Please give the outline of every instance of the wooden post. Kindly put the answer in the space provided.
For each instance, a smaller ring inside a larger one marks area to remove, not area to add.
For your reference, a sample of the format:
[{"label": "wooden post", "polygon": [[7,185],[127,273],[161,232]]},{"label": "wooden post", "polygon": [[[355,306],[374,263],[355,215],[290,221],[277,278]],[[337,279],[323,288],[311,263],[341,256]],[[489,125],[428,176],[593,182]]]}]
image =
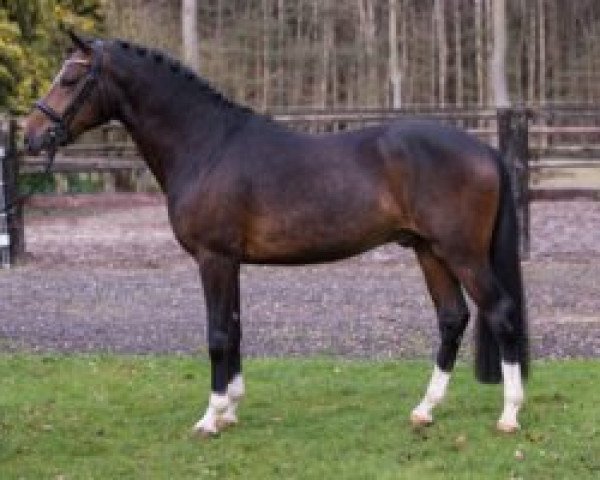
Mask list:
[{"label": "wooden post", "polygon": [[12,119],[0,118],[0,266],[5,269],[24,259],[25,247],[23,212],[22,205],[19,200],[18,185],[18,157],[16,147],[16,122]]},{"label": "wooden post", "polygon": [[9,202],[6,194],[5,163],[8,156],[9,131],[9,122],[0,116],[0,268],[9,268],[11,263],[10,252],[10,237],[8,233],[8,225],[6,208]]},{"label": "wooden post", "polygon": [[520,251],[522,258],[528,258],[530,253],[530,216],[529,193],[529,168],[528,161],[529,157],[528,142],[528,110],[521,108],[516,109],[505,108],[497,110],[498,135],[498,143],[499,149],[509,169],[518,218],[520,234]]}]

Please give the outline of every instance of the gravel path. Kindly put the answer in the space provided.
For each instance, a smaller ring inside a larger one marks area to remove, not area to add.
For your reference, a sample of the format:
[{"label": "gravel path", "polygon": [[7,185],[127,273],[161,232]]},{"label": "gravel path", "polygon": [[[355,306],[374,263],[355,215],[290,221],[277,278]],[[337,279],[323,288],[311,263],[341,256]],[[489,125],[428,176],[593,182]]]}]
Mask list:
[{"label": "gravel path", "polygon": [[[57,200],[60,206],[47,199],[28,215],[26,236],[30,262],[24,267],[0,272],[0,350],[155,352],[196,352],[205,350],[205,319],[203,299],[194,262],[181,252],[170,231],[161,197],[137,195],[115,195]],[[324,354],[365,357],[430,357],[438,339],[433,309],[412,253],[395,246],[387,246],[349,260],[328,265],[300,267],[266,267],[246,266],[242,268],[243,349],[250,356]],[[532,206],[532,259],[524,263],[534,357],[600,356],[600,202],[538,202]]]}]

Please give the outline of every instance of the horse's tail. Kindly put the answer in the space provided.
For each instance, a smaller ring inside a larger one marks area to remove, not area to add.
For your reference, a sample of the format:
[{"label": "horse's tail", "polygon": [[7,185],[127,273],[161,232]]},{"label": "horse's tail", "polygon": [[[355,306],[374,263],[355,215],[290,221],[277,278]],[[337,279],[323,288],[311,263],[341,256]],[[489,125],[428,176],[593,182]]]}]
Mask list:
[{"label": "horse's tail", "polygon": [[[499,206],[491,242],[490,260],[494,275],[504,290],[512,299],[514,306],[510,314],[509,323],[516,335],[518,346],[518,359],[523,377],[527,378],[529,362],[529,348],[526,309],[521,272],[519,253],[519,233],[516,210],[508,168],[504,160],[498,153],[494,152],[499,167],[500,183],[500,191]],[[487,321],[478,313],[477,323],[475,368],[478,380],[485,383],[499,383],[502,379],[500,349]]]}]

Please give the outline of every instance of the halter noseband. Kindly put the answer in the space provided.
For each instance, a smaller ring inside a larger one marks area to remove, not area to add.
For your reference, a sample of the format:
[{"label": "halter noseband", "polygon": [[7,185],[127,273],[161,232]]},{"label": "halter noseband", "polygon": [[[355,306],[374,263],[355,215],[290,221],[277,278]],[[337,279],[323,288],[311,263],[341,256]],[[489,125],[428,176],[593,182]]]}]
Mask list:
[{"label": "halter noseband", "polygon": [[[101,72],[101,54],[96,48],[92,48],[93,56],[90,69],[86,75],[84,82],[79,89],[75,97],[61,115],[55,110],[42,100],[35,102],[34,107],[42,112],[53,122],[53,126],[49,129],[47,133],[50,144],[49,147],[54,149],[58,146],[63,145],[72,139],[72,133],[69,128],[72,120],[89,97],[97,83]],[[85,64],[90,64],[86,61]]]}]

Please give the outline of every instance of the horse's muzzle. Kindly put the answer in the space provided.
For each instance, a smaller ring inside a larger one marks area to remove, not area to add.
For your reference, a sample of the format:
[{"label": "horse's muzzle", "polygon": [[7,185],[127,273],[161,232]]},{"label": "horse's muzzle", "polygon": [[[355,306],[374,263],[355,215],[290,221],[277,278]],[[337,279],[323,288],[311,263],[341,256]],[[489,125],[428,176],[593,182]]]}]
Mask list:
[{"label": "horse's muzzle", "polygon": [[36,135],[29,133],[24,136],[24,149],[27,155],[35,156],[39,155],[44,147],[44,135]]},{"label": "horse's muzzle", "polygon": [[26,133],[24,137],[24,149],[28,155],[37,156],[43,151],[49,152],[55,152],[57,148],[67,143],[68,137],[61,129],[51,127],[42,134],[40,136],[33,133]]}]

